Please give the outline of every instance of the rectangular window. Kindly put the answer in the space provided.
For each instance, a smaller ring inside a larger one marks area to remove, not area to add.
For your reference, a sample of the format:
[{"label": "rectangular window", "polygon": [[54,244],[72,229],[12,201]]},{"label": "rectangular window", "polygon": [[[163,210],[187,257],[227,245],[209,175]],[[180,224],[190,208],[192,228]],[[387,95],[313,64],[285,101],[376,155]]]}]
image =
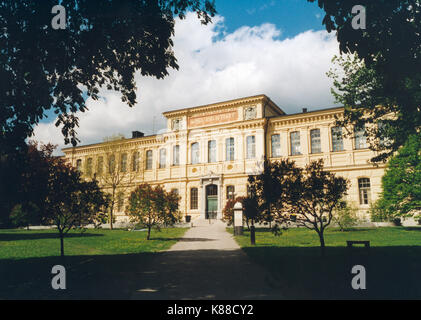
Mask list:
[{"label": "rectangular window", "polygon": [[87,160],[86,167],[86,174],[89,176],[93,175],[92,174],[92,166],[93,160],[92,158],[88,158]]},{"label": "rectangular window", "polygon": [[359,180],[358,178],[359,196],[360,204],[364,205],[369,204],[371,198],[370,194],[371,192],[370,187],[371,189],[370,183],[370,179],[368,178],[360,178]]},{"label": "rectangular window", "polygon": [[290,133],[291,155],[301,155],[300,136],[300,132],[296,131],[297,132],[292,132]]},{"label": "rectangular window", "polygon": [[226,191],[227,192],[226,197],[228,199],[234,199],[235,187],[233,186],[227,186]]},{"label": "rectangular window", "polygon": [[191,144],[191,162],[192,164],[196,164],[199,163],[200,156],[199,143],[196,142],[196,143]]},{"label": "rectangular window", "polygon": [[344,151],[343,142],[342,127],[333,127],[332,129],[331,127],[332,145],[332,150],[333,152],[340,151]]},{"label": "rectangular window", "polygon": [[314,129],[310,131],[311,143],[311,153],[313,154],[317,153],[321,153],[321,142],[320,133],[320,129]]},{"label": "rectangular window", "polygon": [[248,136],[246,141],[247,147],[246,152],[247,150],[246,157],[248,159],[254,159],[256,154],[255,153],[255,136]]},{"label": "rectangular window", "polygon": [[116,164],[115,163],[115,157],[114,155],[110,155],[108,159],[108,170],[109,174],[113,174],[115,171]]},{"label": "rectangular window", "polygon": [[180,163],[179,159],[180,157],[180,147],[179,145],[175,145],[173,148],[173,164],[174,166],[178,166]]},{"label": "rectangular window", "polygon": [[125,153],[121,155],[120,171],[122,172],[126,172],[127,170],[127,154]]},{"label": "rectangular window", "polygon": [[159,168],[165,168],[166,166],[166,149],[160,149],[159,156]]},{"label": "rectangular window", "polygon": [[191,188],[190,208],[191,209],[193,210],[198,209],[198,189],[196,188]]},{"label": "rectangular window", "polygon": [[153,162],[153,157],[152,150],[148,150],[146,153],[146,170],[152,170]]},{"label": "rectangular window", "polygon": [[356,128],[354,129],[355,143],[355,149],[362,149],[367,148],[367,141],[365,133],[365,127],[364,125],[360,128]]},{"label": "rectangular window", "polygon": [[209,163],[216,162],[216,142],[215,140],[211,140],[209,141],[208,142],[208,161]]},{"label": "rectangular window", "polygon": [[103,158],[101,155],[99,158],[98,156],[97,165],[97,175],[100,176],[102,175],[103,169]]},{"label": "rectangular window", "polygon": [[271,136],[271,156],[274,157],[279,157],[281,156],[280,151],[280,135],[278,134],[276,134]]},{"label": "rectangular window", "polygon": [[119,212],[123,211],[124,207],[124,194],[123,192],[119,192],[117,196],[117,211]]},{"label": "rectangular window", "polygon": [[232,137],[226,139],[226,161],[234,161],[234,156],[235,156],[234,152],[235,152],[234,142],[234,138]]},{"label": "rectangular window", "polygon": [[80,159],[79,158],[76,162],[76,167],[77,171],[81,172],[82,170],[82,160]]},{"label": "rectangular window", "polygon": [[134,154],[133,152],[132,159],[132,171],[137,172],[139,169],[139,162],[140,156],[139,152],[135,152]]}]

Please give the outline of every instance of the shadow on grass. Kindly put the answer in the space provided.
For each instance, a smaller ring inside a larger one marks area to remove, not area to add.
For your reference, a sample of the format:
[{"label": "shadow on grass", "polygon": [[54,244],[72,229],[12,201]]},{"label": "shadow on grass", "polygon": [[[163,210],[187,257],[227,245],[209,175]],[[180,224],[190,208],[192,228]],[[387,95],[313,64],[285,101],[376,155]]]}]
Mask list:
[{"label": "shadow on grass", "polygon": [[[58,239],[60,234],[56,233],[24,233],[20,232],[18,233],[14,233],[10,232],[12,233],[0,233],[0,241],[9,241],[28,240],[51,239]],[[64,238],[92,237],[103,236],[102,234],[84,233],[67,233]]]},{"label": "shadow on grass", "polygon": [[[421,299],[421,246],[386,246],[369,248],[357,247],[350,248],[342,247],[326,247],[325,256],[321,255],[320,247],[248,247],[242,248],[251,259],[269,269],[273,274],[272,284],[286,293],[286,298],[295,299]],[[361,265],[365,267],[366,271],[367,286],[366,290],[352,290],[351,282],[355,274],[351,274],[352,266]]]},{"label": "shadow on grass", "polygon": [[[341,247],[327,247],[325,257],[321,258],[319,247],[260,247],[244,248],[246,255],[240,250],[194,250],[112,255],[95,255],[59,257],[34,258],[18,260],[6,259],[0,260],[0,299],[170,299],[330,299],[421,299],[421,247],[413,246],[395,247],[349,248]],[[364,265],[367,273],[367,290],[352,290],[351,281],[354,276],[351,271],[353,265]],[[51,268],[58,264],[66,267],[66,290],[52,290],[51,285],[52,276]],[[248,256],[258,263],[250,263]]]}]

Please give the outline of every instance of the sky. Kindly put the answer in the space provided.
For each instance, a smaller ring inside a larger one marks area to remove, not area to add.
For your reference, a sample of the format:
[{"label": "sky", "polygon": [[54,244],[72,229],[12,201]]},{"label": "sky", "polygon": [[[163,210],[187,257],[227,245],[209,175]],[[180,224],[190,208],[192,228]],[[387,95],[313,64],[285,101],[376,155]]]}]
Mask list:
[{"label": "sky", "polygon": [[[127,138],[131,138],[131,131],[142,131],[147,135],[164,132],[166,124],[162,112],[182,108],[191,107],[260,94],[266,94],[282,109],[287,113],[300,112],[304,106],[310,111],[335,106],[334,100],[331,94],[332,81],[325,75],[331,67],[331,59],[338,51],[338,44],[334,34],[328,34],[322,24],[323,12],[315,3],[309,3],[305,0],[256,0],[216,0],[217,15],[213,19],[213,24],[201,25],[195,14],[188,14],[184,20],[176,20],[174,43],[174,51],[180,67],[178,71],[169,68],[169,76],[161,80],[136,74],[137,92],[137,105],[131,108],[121,101],[121,96],[116,92],[104,89],[100,91],[101,99],[94,101],[88,98],[86,102],[89,111],[77,114],[80,120],[78,131],[80,145],[101,142],[105,137],[117,134],[124,134]],[[58,145],[57,155],[64,144],[60,128],[54,127],[55,115],[50,115],[35,127],[33,139],[46,143],[51,142]]]}]

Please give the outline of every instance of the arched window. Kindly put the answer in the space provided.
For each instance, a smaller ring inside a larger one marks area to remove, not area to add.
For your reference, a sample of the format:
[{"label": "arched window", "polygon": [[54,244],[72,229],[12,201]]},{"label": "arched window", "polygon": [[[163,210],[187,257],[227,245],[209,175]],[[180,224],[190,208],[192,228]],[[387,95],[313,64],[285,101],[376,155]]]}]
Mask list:
[{"label": "arched window", "polygon": [[153,161],[153,157],[152,150],[148,150],[146,153],[146,170],[152,170]]},{"label": "arched window", "polygon": [[368,178],[359,178],[358,181],[359,192],[359,196],[360,204],[364,205],[369,204],[369,203],[371,199],[371,190],[370,179]]},{"label": "arched window", "polygon": [[190,209],[195,210],[193,209],[198,209],[198,189],[196,188],[191,188],[190,201]]}]

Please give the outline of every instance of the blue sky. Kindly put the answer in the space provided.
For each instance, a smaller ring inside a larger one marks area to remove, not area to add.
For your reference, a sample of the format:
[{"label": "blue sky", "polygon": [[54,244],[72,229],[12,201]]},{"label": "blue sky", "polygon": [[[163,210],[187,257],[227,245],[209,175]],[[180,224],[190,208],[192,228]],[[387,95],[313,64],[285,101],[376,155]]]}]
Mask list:
[{"label": "blue sky", "polygon": [[218,0],[215,1],[217,13],[225,17],[225,24],[228,32],[232,32],[240,27],[245,25],[252,26],[259,25],[263,23],[271,23],[276,25],[282,32],[280,39],[292,37],[307,30],[324,30],[322,23],[323,15],[324,11],[320,9],[316,3],[311,3],[306,0]]}]

